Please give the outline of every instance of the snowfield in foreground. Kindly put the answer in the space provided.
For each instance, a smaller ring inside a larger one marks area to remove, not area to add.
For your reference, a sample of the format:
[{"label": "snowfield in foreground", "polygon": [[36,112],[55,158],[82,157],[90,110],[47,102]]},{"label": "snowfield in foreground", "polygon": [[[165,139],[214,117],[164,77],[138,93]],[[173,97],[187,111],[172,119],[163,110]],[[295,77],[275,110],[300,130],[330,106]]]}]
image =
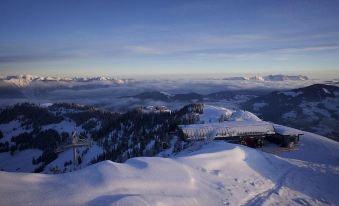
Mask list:
[{"label": "snowfield in foreground", "polygon": [[58,175],[0,172],[0,205],[139,205],[262,205],[339,205],[339,143],[311,133],[306,133],[302,137],[298,150],[287,152],[282,150],[275,155],[242,146],[230,144],[220,141],[197,144],[172,158],[150,157],[133,158],[122,164],[106,161],[87,167],[79,171]]}]

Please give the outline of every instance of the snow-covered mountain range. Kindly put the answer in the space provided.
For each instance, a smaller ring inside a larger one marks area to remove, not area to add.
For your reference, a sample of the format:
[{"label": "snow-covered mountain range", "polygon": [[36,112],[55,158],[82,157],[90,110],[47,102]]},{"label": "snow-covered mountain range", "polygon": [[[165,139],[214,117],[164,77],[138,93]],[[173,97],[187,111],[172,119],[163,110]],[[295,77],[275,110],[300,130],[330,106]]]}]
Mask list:
[{"label": "snow-covered mountain range", "polygon": [[[226,81],[219,78],[215,79],[206,78],[196,79],[164,79],[160,78],[148,79],[126,79],[104,78],[98,77],[94,78],[70,78],[46,77],[27,75],[4,77],[0,78],[0,107],[14,104],[20,102],[30,102],[39,103],[52,102],[50,103],[65,102],[92,105],[114,111],[122,112],[138,106],[150,106],[154,105],[165,106],[169,108],[178,108],[193,102],[203,102],[209,104],[223,106],[229,108],[236,108],[243,103],[251,98],[269,93],[276,90],[280,91],[308,86],[317,83],[324,83],[324,80],[311,79],[303,81],[254,81],[250,80],[240,81]],[[330,81],[326,84],[337,84],[337,81]]]},{"label": "snow-covered mountain range", "polygon": [[231,77],[223,78],[223,80],[245,80],[262,81],[304,81],[310,79],[306,76],[300,75],[294,75],[296,76],[290,75],[284,75],[280,74],[278,75],[272,75],[262,76],[244,77]]},{"label": "snow-covered mountain range", "polygon": [[111,82],[117,84],[123,84],[131,80],[132,79],[120,79],[109,77],[100,77],[102,76],[96,77],[70,77],[72,78],[64,77],[54,77],[46,76],[24,75],[14,75],[16,76],[11,76],[1,77],[0,80],[1,82],[18,87],[26,87],[35,82],[69,82],[67,83],[74,82],[91,82],[100,81]]}]

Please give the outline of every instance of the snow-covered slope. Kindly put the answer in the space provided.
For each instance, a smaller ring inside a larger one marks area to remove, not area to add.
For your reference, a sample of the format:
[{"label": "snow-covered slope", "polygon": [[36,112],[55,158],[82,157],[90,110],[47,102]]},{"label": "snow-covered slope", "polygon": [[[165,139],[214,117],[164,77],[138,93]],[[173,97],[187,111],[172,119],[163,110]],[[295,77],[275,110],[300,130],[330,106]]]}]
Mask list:
[{"label": "snow-covered slope", "polygon": [[199,119],[201,123],[206,123],[221,122],[226,120],[231,121],[248,121],[246,120],[255,121],[262,121],[257,116],[250,112],[241,110],[231,110],[227,108],[216,106],[210,105],[206,105],[205,103],[202,114],[199,114]]},{"label": "snow-covered slope", "polygon": [[223,107],[214,106],[210,105],[204,105],[203,112],[203,113],[199,115],[199,118],[201,122],[207,123],[214,122],[218,122],[222,119],[228,118],[232,115],[233,111]]},{"label": "snow-covered slope", "polygon": [[244,104],[243,108],[256,114],[268,121],[290,126],[326,136],[339,141],[339,87],[333,85],[319,84],[315,84],[307,87],[285,91],[278,91],[262,96],[254,98]]},{"label": "snow-covered slope", "polygon": [[[53,161],[47,165],[44,169],[43,173],[62,173],[69,172],[73,170],[73,164],[71,164],[71,161],[73,161],[73,152],[71,147],[70,149],[66,150],[58,155],[58,158]],[[78,168],[82,168],[86,167],[91,164],[91,161],[97,156],[103,153],[104,151],[100,146],[96,145],[92,145],[91,147],[84,147],[78,148],[79,153],[78,153],[82,160],[80,164],[79,163]],[[69,165],[65,165],[65,162],[70,162]]]},{"label": "snow-covered slope", "polygon": [[176,157],[169,158],[151,157],[133,158],[122,164],[106,161],[96,164],[75,172],[57,175],[0,172],[0,196],[1,205],[107,205],[339,205],[339,198],[337,194],[339,182],[339,143],[335,142],[314,134],[307,133],[302,137],[299,150],[279,153],[278,156],[242,146],[229,144],[224,142],[210,142],[205,144],[197,145],[196,149],[189,148],[181,153]]},{"label": "snow-covered slope", "polygon": [[257,117],[257,116],[250,112],[241,110],[236,110],[238,111],[233,112],[230,118],[230,121],[261,121],[261,119]]}]

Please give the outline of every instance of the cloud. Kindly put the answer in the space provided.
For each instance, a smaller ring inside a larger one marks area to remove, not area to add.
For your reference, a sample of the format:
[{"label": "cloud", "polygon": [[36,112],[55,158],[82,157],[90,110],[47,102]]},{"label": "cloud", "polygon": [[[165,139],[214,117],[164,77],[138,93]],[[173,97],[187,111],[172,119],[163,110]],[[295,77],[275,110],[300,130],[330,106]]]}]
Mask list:
[{"label": "cloud", "polygon": [[130,46],[126,46],[125,49],[128,53],[137,54],[161,54],[161,51],[158,49],[144,46],[138,45],[134,45]]},{"label": "cloud", "polygon": [[195,37],[196,41],[198,41],[209,44],[216,44],[221,45],[219,44],[228,45],[232,46],[231,45],[247,43],[252,42],[258,42],[272,39],[272,37],[268,35],[250,34],[238,34],[236,35],[207,35],[197,36]]},{"label": "cloud", "polygon": [[0,63],[19,63],[28,62],[47,61],[60,60],[68,58],[71,58],[71,56],[64,55],[48,54],[15,54],[11,55],[0,55]]},{"label": "cloud", "polygon": [[303,52],[311,52],[324,51],[337,50],[339,49],[339,45],[319,45],[315,46],[311,46],[295,48],[286,48],[278,50],[284,53],[288,53]]},{"label": "cloud", "polygon": [[[122,111],[134,107],[142,105],[156,105],[161,104],[173,107],[177,104],[181,106],[189,102],[160,102],[149,100],[141,100],[134,98],[119,98],[123,96],[135,95],[147,91],[164,91],[173,94],[195,92],[201,94],[207,94],[220,91],[241,91],[253,95],[255,91],[262,91],[280,90],[290,88],[295,88],[305,86],[319,82],[315,80],[289,82],[249,81],[228,81],[222,80],[224,75],[219,74],[216,79],[201,77],[198,79],[188,79],[189,74],[181,79],[161,79],[139,80],[129,82],[118,86],[113,84],[106,87],[102,85],[87,83],[77,83],[75,84],[66,82],[61,84],[53,82],[43,82],[32,85],[28,88],[24,88],[21,90],[25,96],[24,98],[0,98],[0,106],[13,104],[19,101],[26,101],[39,103],[54,102],[69,102],[94,105],[117,111]],[[66,88],[69,86],[77,86],[72,88]]]},{"label": "cloud", "polygon": [[304,54],[322,52],[331,52],[335,50],[339,50],[339,45],[309,45],[311,46],[297,47],[292,47],[268,48],[264,48],[238,49],[224,49],[206,50],[202,50],[192,51],[195,57],[200,58],[208,59],[212,58],[216,59],[233,60],[250,60],[261,59],[288,60],[291,54]]},{"label": "cloud", "polygon": [[[285,33],[274,32],[243,32],[235,33],[224,31],[197,31],[194,29],[177,29],[176,27],[147,25],[132,25],[128,30],[120,29],[122,32],[113,37],[108,38],[77,40],[59,45],[43,45],[25,47],[22,45],[8,45],[8,43],[0,42],[0,63],[16,63],[50,61],[61,61],[65,59],[94,59],[103,58],[118,59],[153,56],[165,60],[175,60],[180,61],[183,59],[195,61],[198,58],[206,59],[210,58],[234,60],[243,60],[259,58],[267,58],[273,55],[283,55],[310,52],[323,52],[337,50],[339,46],[336,39],[338,33],[332,30],[303,32],[299,30],[286,31]],[[133,38],[125,33],[134,33],[138,33],[137,37]],[[283,60],[286,57],[278,57]],[[154,35],[147,35],[150,33]]]}]

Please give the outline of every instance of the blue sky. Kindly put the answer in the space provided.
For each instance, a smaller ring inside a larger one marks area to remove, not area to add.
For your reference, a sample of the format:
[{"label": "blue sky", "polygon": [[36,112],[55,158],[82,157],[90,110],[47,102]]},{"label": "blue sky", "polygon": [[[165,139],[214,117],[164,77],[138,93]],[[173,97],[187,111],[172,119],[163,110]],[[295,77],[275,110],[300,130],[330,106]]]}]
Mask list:
[{"label": "blue sky", "polygon": [[108,75],[112,76],[157,75],[182,75],[186,74],[203,75],[241,75],[286,73],[287,74],[307,74],[319,77],[339,77],[339,1],[257,1],[253,0],[241,1],[110,1],[89,1],[55,0],[33,1],[0,0],[0,75],[19,74],[56,75],[68,76],[77,75]]}]

